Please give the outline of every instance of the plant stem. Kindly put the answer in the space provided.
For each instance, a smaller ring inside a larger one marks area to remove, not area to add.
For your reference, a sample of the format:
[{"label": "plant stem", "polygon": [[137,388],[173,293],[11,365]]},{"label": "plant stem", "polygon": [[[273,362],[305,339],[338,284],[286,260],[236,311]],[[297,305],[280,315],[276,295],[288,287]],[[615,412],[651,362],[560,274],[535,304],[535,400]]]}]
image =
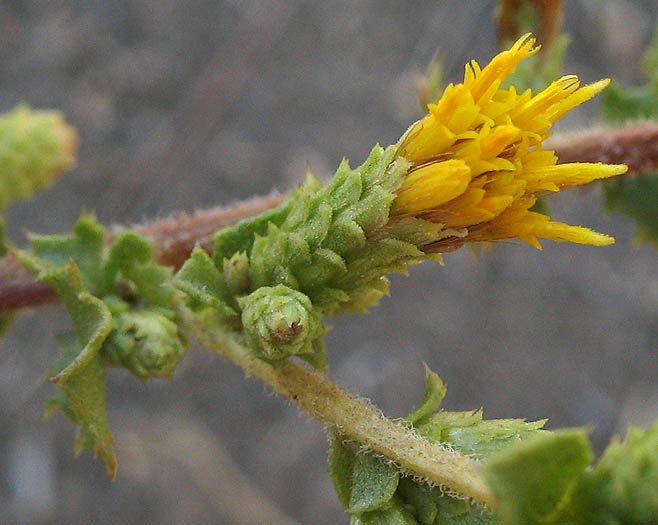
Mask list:
[{"label": "plant stem", "polygon": [[423,439],[401,423],[386,418],[381,411],[366,399],[359,398],[347,392],[324,376],[311,370],[305,366],[289,361],[283,365],[275,367],[251,356],[238,335],[222,329],[219,324],[195,315],[186,308],[182,306],[179,310],[180,324],[188,336],[195,338],[208,348],[242,368],[248,376],[258,377],[278,394],[294,402],[302,409],[345,438],[359,443],[363,446],[393,461],[404,471],[424,479],[432,484],[438,484],[462,496],[493,507],[495,502],[481,474],[479,464],[468,457]]},{"label": "plant stem", "polygon": [[[158,263],[179,268],[198,242],[209,252],[212,248],[212,236],[217,230],[277,206],[285,199],[287,195],[272,195],[268,197],[256,198],[228,206],[199,211],[192,215],[177,215],[147,224],[133,226],[131,229],[153,240],[155,249],[154,256]],[[546,143],[546,147],[555,151],[561,162],[589,162],[622,163],[629,165],[628,177],[643,171],[654,171],[658,169],[658,123],[648,123],[620,129],[597,129],[574,135],[560,135],[550,138]],[[58,301],[58,297],[50,287],[38,281],[10,254],[0,260],[0,314],[24,308],[40,306]],[[106,240],[110,242],[117,233],[127,228],[115,226]]]}]

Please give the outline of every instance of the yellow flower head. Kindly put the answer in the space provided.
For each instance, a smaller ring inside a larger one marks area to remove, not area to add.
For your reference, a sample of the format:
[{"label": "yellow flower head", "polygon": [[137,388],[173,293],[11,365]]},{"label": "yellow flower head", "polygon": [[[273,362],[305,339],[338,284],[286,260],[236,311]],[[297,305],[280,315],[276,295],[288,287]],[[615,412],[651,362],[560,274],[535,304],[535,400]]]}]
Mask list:
[{"label": "yellow flower head", "polygon": [[[575,75],[564,76],[533,97],[530,89],[519,94],[514,87],[501,89],[501,85],[520,61],[536,53],[535,39],[526,34],[508,50],[499,54],[483,69],[474,60],[467,64],[463,84],[448,85],[438,103],[428,105],[429,114],[410,128],[403,138],[398,153],[413,164],[399,190],[391,211],[393,216],[414,215],[451,228],[462,229],[463,241],[490,241],[517,237],[541,249],[537,238],[597,245],[611,244],[615,239],[588,229],[551,221],[549,217],[529,210],[536,203],[537,194],[560,191],[563,187],[579,185],[626,172],[627,166],[596,163],[577,163],[559,164],[553,151],[542,150],[542,143],[549,135],[551,125],[574,107],[593,97],[608,85],[608,79],[582,87]],[[436,251],[450,248],[448,239],[427,250]]]}]

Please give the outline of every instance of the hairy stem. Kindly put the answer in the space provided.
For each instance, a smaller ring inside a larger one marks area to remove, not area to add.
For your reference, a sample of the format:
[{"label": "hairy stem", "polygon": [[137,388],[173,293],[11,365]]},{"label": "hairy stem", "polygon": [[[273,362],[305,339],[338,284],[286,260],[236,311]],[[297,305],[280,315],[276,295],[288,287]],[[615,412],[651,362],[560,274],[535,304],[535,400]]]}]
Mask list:
[{"label": "hairy stem", "polygon": [[386,418],[379,409],[366,400],[355,396],[342,389],[326,377],[291,361],[280,367],[275,367],[250,356],[238,335],[222,330],[217,323],[206,321],[182,306],[179,310],[181,325],[188,336],[195,338],[208,348],[242,368],[248,376],[257,376],[277,393],[296,403],[299,407],[347,439],[353,440],[393,461],[405,471],[435,484],[439,484],[456,493],[492,507],[494,503],[493,497],[480,472],[480,465],[468,457],[425,440],[400,423]]},{"label": "hairy stem", "polygon": [[[148,224],[135,226],[131,229],[152,239],[155,245],[155,257],[158,262],[178,268],[189,255],[197,242],[210,252],[213,233],[219,229],[277,206],[285,199],[286,195],[272,195],[235,204],[231,206],[199,211],[192,215],[177,215]],[[645,123],[637,126],[620,129],[599,129],[568,136],[564,135],[553,137],[546,142],[547,149],[554,149],[561,162],[592,162],[623,163],[629,166],[628,176],[634,173],[658,169],[658,123]],[[0,261],[0,314],[24,308],[35,307],[55,302],[59,298],[47,285],[37,282],[34,276],[22,267],[10,254]],[[115,234],[126,228],[116,225],[112,230]],[[115,235],[108,235],[106,239],[110,243]]]}]

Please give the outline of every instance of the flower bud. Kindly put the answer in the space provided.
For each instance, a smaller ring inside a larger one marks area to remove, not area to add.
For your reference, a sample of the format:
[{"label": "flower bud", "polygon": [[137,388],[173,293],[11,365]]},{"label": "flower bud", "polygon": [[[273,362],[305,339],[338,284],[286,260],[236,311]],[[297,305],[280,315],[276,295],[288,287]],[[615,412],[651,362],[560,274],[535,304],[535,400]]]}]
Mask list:
[{"label": "flower bud", "polygon": [[77,146],[77,136],[75,130],[65,122],[61,114],[55,111],[42,111],[32,110],[26,106],[20,106],[0,116],[0,210],[4,210],[12,201],[26,199],[35,193],[50,186],[62,172],[69,169],[74,165]]},{"label": "flower bud", "polygon": [[174,369],[184,355],[185,347],[178,332],[178,326],[164,314],[157,311],[146,309],[142,310],[129,310],[116,314],[113,319],[113,328],[103,348],[110,362],[124,367],[144,381],[150,377],[171,378]]},{"label": "flower bud", "polygon": [[304,294],[282,284],[275,287],[261,287],[249,295],[239,300],[242,310],[242,322],[250,344],[256,355],[262,359],[276,361],[293,355],[311,353],[313,340],[322,335],[325,330],[319,314],[314,311],[310,299]]}]

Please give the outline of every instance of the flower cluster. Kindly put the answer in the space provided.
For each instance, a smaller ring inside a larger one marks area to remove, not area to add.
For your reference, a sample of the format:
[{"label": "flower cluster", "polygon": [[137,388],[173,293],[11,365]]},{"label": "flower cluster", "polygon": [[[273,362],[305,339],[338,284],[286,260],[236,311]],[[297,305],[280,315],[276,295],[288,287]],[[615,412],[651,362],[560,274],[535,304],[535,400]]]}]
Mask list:
[{"label": "flower cluster", "polygon": [[615,239],[585,228],[552,221],[548,216],[530,210],[535,203],[538,195],[624,173],[627,166],[598,163],[576,163],[558,164],[555,152],[542,149],[542,142],[548,137],[551,126],[571,109],[591,98],[607,86],[610,80],[602,80],[583,87],[575,75],[564,76],[533,97],[531,89],[519,94],[513,86],[502,90],[501,85],[520,61],[536,53],[535,40],[526,34],[508,50],[499,54],[483,69],[474,60],[467,64],[463,84],[448,85],[437,104],[429,104],[429,114],[412,126],[401,140],[398,155],[411,162],[411,167],[400,188],[391,210],[392,217],[411,215],[455,229],[459,236],[442,240],[424,248],[426,252],[448,250],[465,241],[492,241],[516,237],[541,249],[538,238],[597,245],[611,244]]}]

